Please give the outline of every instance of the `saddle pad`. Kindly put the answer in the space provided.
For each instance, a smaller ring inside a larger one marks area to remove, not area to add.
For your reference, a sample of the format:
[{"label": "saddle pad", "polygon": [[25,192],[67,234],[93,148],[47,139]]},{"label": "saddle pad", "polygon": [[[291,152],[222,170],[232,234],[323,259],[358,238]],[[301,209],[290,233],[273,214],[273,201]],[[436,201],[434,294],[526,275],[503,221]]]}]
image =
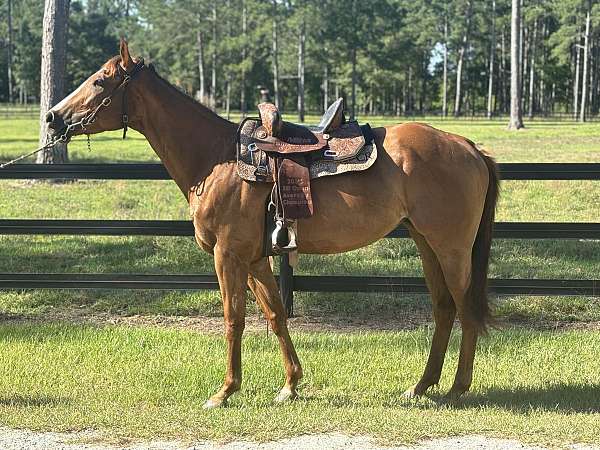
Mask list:
[{"label": "saddle pad", "polygon": [[[250,151],[248,147],[251,143],[256,142],[255,133],[261,125],[260,119],[246,119],[239,126],[237,140],[237,170],[240,177],[247,181],[274,182],[274,158],[270,158],[267,153],[261,150]],[[331,157],[327,157],[322,153],[310,153],[309,167],[310,179],[313,179],[341,174],[349,172],[365,170],[372,166],[377,157],[377,148],[372,139],[368,139],[366,143],[352,156],[345,159],[335,159]],[[334,146],[339,155],[345,154],[341,144],[336,142]],[[330,141],[330,145],[337,138],[333,137]],[[332,135],[339,136],[333,132]],[[339,131],[343,133],[348,131]]]}]

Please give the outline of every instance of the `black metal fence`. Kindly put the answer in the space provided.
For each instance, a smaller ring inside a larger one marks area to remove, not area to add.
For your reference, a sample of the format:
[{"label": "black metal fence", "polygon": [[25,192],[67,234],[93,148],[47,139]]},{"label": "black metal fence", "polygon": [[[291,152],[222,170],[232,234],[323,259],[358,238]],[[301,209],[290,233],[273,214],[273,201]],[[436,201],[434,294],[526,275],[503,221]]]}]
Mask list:
[{"label": "black metal fence", "polygon": [[[0,289],[66,288],[85,289],[219,289],[215,275],[75,274],[26,274],[0,273]],[[0,234],[43,235],[106,235],[115,236],[138,235],[167,236],[193,236],[193,227],[191,221],[151,220],[62,220],[4,219],[0,222]],[[423,278],[405,277],[350,276],[294,276],[286,256],[281,259],[279,280],[284,302],[290,316],[293,308],[293,291],[364,292],[422,293],[427,291]],[[161,164],[83,164],[49,165],[22,164],[10,166],[0,171],[0,179],[37,179],[166,180],[171,178]],[[496,224],[494,238],[529,239],[600,239],[600,223],[555,223],[501,222]],[[600,163],[508,163],[499,165],[503,180],[600,180]],[[550,295],[577,295],[600,296],[600,280],[506,279],[491,279],[490,291],[499,294]],[[391,238],[406,238],[409,234],[400,226],[386,237]]]}]

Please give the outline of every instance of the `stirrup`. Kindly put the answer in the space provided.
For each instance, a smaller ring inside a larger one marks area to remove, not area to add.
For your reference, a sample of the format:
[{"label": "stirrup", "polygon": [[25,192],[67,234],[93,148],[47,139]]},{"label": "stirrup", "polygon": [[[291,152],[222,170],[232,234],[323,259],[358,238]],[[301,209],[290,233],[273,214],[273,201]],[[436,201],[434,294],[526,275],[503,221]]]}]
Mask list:
[{"label": "stirrup", "polygon": [[[284,227],[284,222],[281,220],[277,220],[275,229],[272,234],[271,239],[272,249],[275,254],[289,253],[297,250],[296,238],[296,234],[293,227]],[[279,245],[281,241],[285,241],[287,237],[287,244],[283,245]],[[280,236],[280,233],[284,231],[287,233],[287,236]]]}]

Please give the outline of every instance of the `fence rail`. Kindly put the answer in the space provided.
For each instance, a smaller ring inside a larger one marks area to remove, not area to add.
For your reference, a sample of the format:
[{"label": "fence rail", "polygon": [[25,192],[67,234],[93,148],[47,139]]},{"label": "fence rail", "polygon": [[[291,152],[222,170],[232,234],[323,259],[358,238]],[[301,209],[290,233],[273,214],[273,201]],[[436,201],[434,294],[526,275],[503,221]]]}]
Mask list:
[{"label": "fence rail", "polygon": [[[215,275],[100,274],[22,274],[0,273],[0,289],[67,288],[92,289],[219,289]],[[168,236],[193,236],[193,227],[191,221],[157,220],[70,220],[2,219],[0,223],[0,235],[99,235],[114,236],[137,235]],[[293,291],[360,292],[422,293],[427,291],[423,278],[405,277],[354,276],[295,276],[284,255],[281,264],[280,288],[287,310],[291,315],[293,302]],[[54,165],[20,164],[0,170],[0,179],[32,179],[169,180],[170,176],[161,164],[76,164]],[[553,223],[501,222],[496,224],[494,237],[518,239],[600,239],[600,223]],[[499,165],[502,179],[507,180],[600,180],[600,163],[507,163]],[[548,295],[577,295],[600,296],[600,280],[504,279],[490,279],[490,291],[501,294]],[[400,227],[389,234],[388,238],[408,238],[407,230]]]},{"label": "fence rail", "polygon": [[[81,220],[29,219],[0,219],[0,235],[75,235],[136,236],[194,236],[194,229],[191,221],[174,220]],[[496,222],[494,229],[494,238],[529,239],[600,239],[600,223],[573,223],[551,222],[536,223],[524,222]],[[409,237],[407,229],[400,226],[385,237],[390,238],[405,238]]]},{"label": "fence rail", "polygon": [[[0,170],[0,179],[79,179],[122,180],[170,180],[171,178],[162,164],[151,163],[135,164],[129,163],[125,164],[58,164],[54,165],[28,164],[13,165]],[[507,180],[600,180],[600,163],[501,163],[499,166],[502,179]]]},{"label": "fence rail", "polygon": [[[40,273],[14,274],[0,273],[0,289],[143,289],[166,290],[218,290],[219,286],[215,275],[180,274],[176,275],[150,274],[120,274]],[[428,293],[427,287],[423,278],[415,277],[367,276],[312,276],[294,275],[294,290],[308,292],[367,292],[390,293]],[[499,295],[521,294],[526,295],[576,295],[595,296],[600,295],[600,280],[508,279],[490,279],[490,291]]]}]

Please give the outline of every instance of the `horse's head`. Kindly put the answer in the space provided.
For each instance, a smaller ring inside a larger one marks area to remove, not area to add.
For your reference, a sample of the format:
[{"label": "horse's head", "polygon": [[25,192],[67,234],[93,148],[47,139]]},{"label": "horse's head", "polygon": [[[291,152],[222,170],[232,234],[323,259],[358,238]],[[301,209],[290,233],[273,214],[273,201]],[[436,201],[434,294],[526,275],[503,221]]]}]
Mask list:
[{"label": "horse's head", "polygon": [[129,53],[127,42],[121,38],[120,47],[120,55],[114,57],[107,61],[100,69],[81,84],[77,89],[48,111],[46,118],[49,132],[52,137],[64,136],[68,139],[75,135],[84,134],[92,134],[110,130],[114,130],[127,127],[129,121],[127,103],[125,93],[132,78],[144,68],[143,60],[134,60]]}]

